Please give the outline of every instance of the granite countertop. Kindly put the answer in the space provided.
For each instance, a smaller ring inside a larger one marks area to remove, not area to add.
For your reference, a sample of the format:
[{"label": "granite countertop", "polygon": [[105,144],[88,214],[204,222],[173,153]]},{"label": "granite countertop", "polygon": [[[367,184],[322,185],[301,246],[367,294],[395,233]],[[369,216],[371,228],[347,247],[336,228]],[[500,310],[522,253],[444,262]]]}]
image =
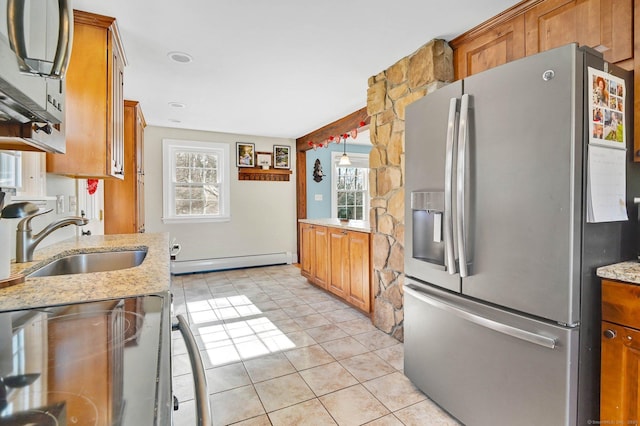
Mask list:
[{"label": "granite countertop", "polygon": [[31,278],[26,278],[23,283],[0,289],[0,310],[9,310],[107,299],[168,292],[170,284],[170,270],[169,237],[167,233],[145,233],[139,234],[102,235],[75,237],[35,251],[34,261],[20,264],[12,263],[10,273],[26,275],[58,258],[73,254],[113,251],[122,251],[147,248],[147,254],[143,262],[136,267],[112,271]]},{"label": "granite countertop", "polygon": [[597,276],[601,278],[610,279],[636,284],[640,284],[640,262],[636,261],[627,261],[619,263],[601,267],[596,270]]},{"label": "granite countertop", "polygon": [[350,220],[344,223],[336,218],[325,218],[323,219],[299,219],[299,223],[316,224],[314,225],[327,226],[341,228],[356,231],[371,233],[371,227],[368,221],[354,220]]}]

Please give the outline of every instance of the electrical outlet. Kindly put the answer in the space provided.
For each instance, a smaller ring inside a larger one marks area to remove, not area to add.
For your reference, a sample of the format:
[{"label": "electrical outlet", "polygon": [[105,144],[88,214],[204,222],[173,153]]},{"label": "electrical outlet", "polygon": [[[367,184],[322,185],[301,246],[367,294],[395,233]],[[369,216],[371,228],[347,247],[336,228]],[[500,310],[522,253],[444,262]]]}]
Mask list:
[{"label": "electrical outlet", "polygon": [[314,200],[317,201],[323,201],[323,194],[314,194]]},{"label": "electrical outlet", "polygon": [[65,213],[64,195],[56,195],[56,214],[60,214]]}]

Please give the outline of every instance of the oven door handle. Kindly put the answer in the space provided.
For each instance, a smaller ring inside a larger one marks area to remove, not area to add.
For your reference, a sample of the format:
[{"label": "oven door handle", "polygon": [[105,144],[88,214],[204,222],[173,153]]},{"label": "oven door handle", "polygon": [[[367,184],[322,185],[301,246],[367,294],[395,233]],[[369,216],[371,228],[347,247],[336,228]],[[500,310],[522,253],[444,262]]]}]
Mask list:
[{"label": "oven door handle", "polygon": [[185,318],[181,314],[176,316],[178,321],[177,327],[184,339],[189,357],[193,373],[196,408],[197,422],[197,426],[209,426],[212,424],[211,411],[208,398],[208,390],[204,366],[194,337]]}]

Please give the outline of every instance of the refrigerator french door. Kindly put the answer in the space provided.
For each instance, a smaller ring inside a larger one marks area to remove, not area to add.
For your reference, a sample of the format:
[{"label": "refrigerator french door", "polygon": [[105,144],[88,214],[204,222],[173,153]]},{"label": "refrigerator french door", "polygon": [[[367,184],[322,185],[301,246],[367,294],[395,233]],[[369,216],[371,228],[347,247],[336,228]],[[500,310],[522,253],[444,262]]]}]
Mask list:
[{"label": "refrigerator french door", "polygon": [[[514,424],[574,424],[597,419],[597,346],[593,332],[599,301],[595,267],[621,260],[623,223],[587,224],[584,219],[586,153],[585,126],[586,66],[603,69],[602,59],[572,44],[506,64],[443,87],[406,107],[405,292],[405,374],[437,403],[467,425]],[[579,385],[586,389],[579,397]]]}]

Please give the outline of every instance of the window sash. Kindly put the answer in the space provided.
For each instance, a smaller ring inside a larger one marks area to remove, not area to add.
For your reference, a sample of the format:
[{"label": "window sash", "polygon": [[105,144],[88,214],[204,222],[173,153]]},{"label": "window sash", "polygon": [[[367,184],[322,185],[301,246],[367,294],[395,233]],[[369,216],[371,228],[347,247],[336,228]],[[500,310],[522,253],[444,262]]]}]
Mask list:
[{"label": "window sash", "polygon": [[332,160],[333,167],[332,196],[332,216],[339,218],[362,220],[367,220],[369,199],[369,178],[368,159],[368,155],[354,153],[349,155],[352,162],[352,166],[339,166],[338,163],[339,156],[334,153]]},{"label": "window sash", "polygon": [[195,221],[217,221],[230,219],[229,208],[230,189],[229,174],[229,149],[228,144],[208,142],[165,140],[163,142],[164,180],[164,195],[165,199],[163,219],[164,223]]}]

